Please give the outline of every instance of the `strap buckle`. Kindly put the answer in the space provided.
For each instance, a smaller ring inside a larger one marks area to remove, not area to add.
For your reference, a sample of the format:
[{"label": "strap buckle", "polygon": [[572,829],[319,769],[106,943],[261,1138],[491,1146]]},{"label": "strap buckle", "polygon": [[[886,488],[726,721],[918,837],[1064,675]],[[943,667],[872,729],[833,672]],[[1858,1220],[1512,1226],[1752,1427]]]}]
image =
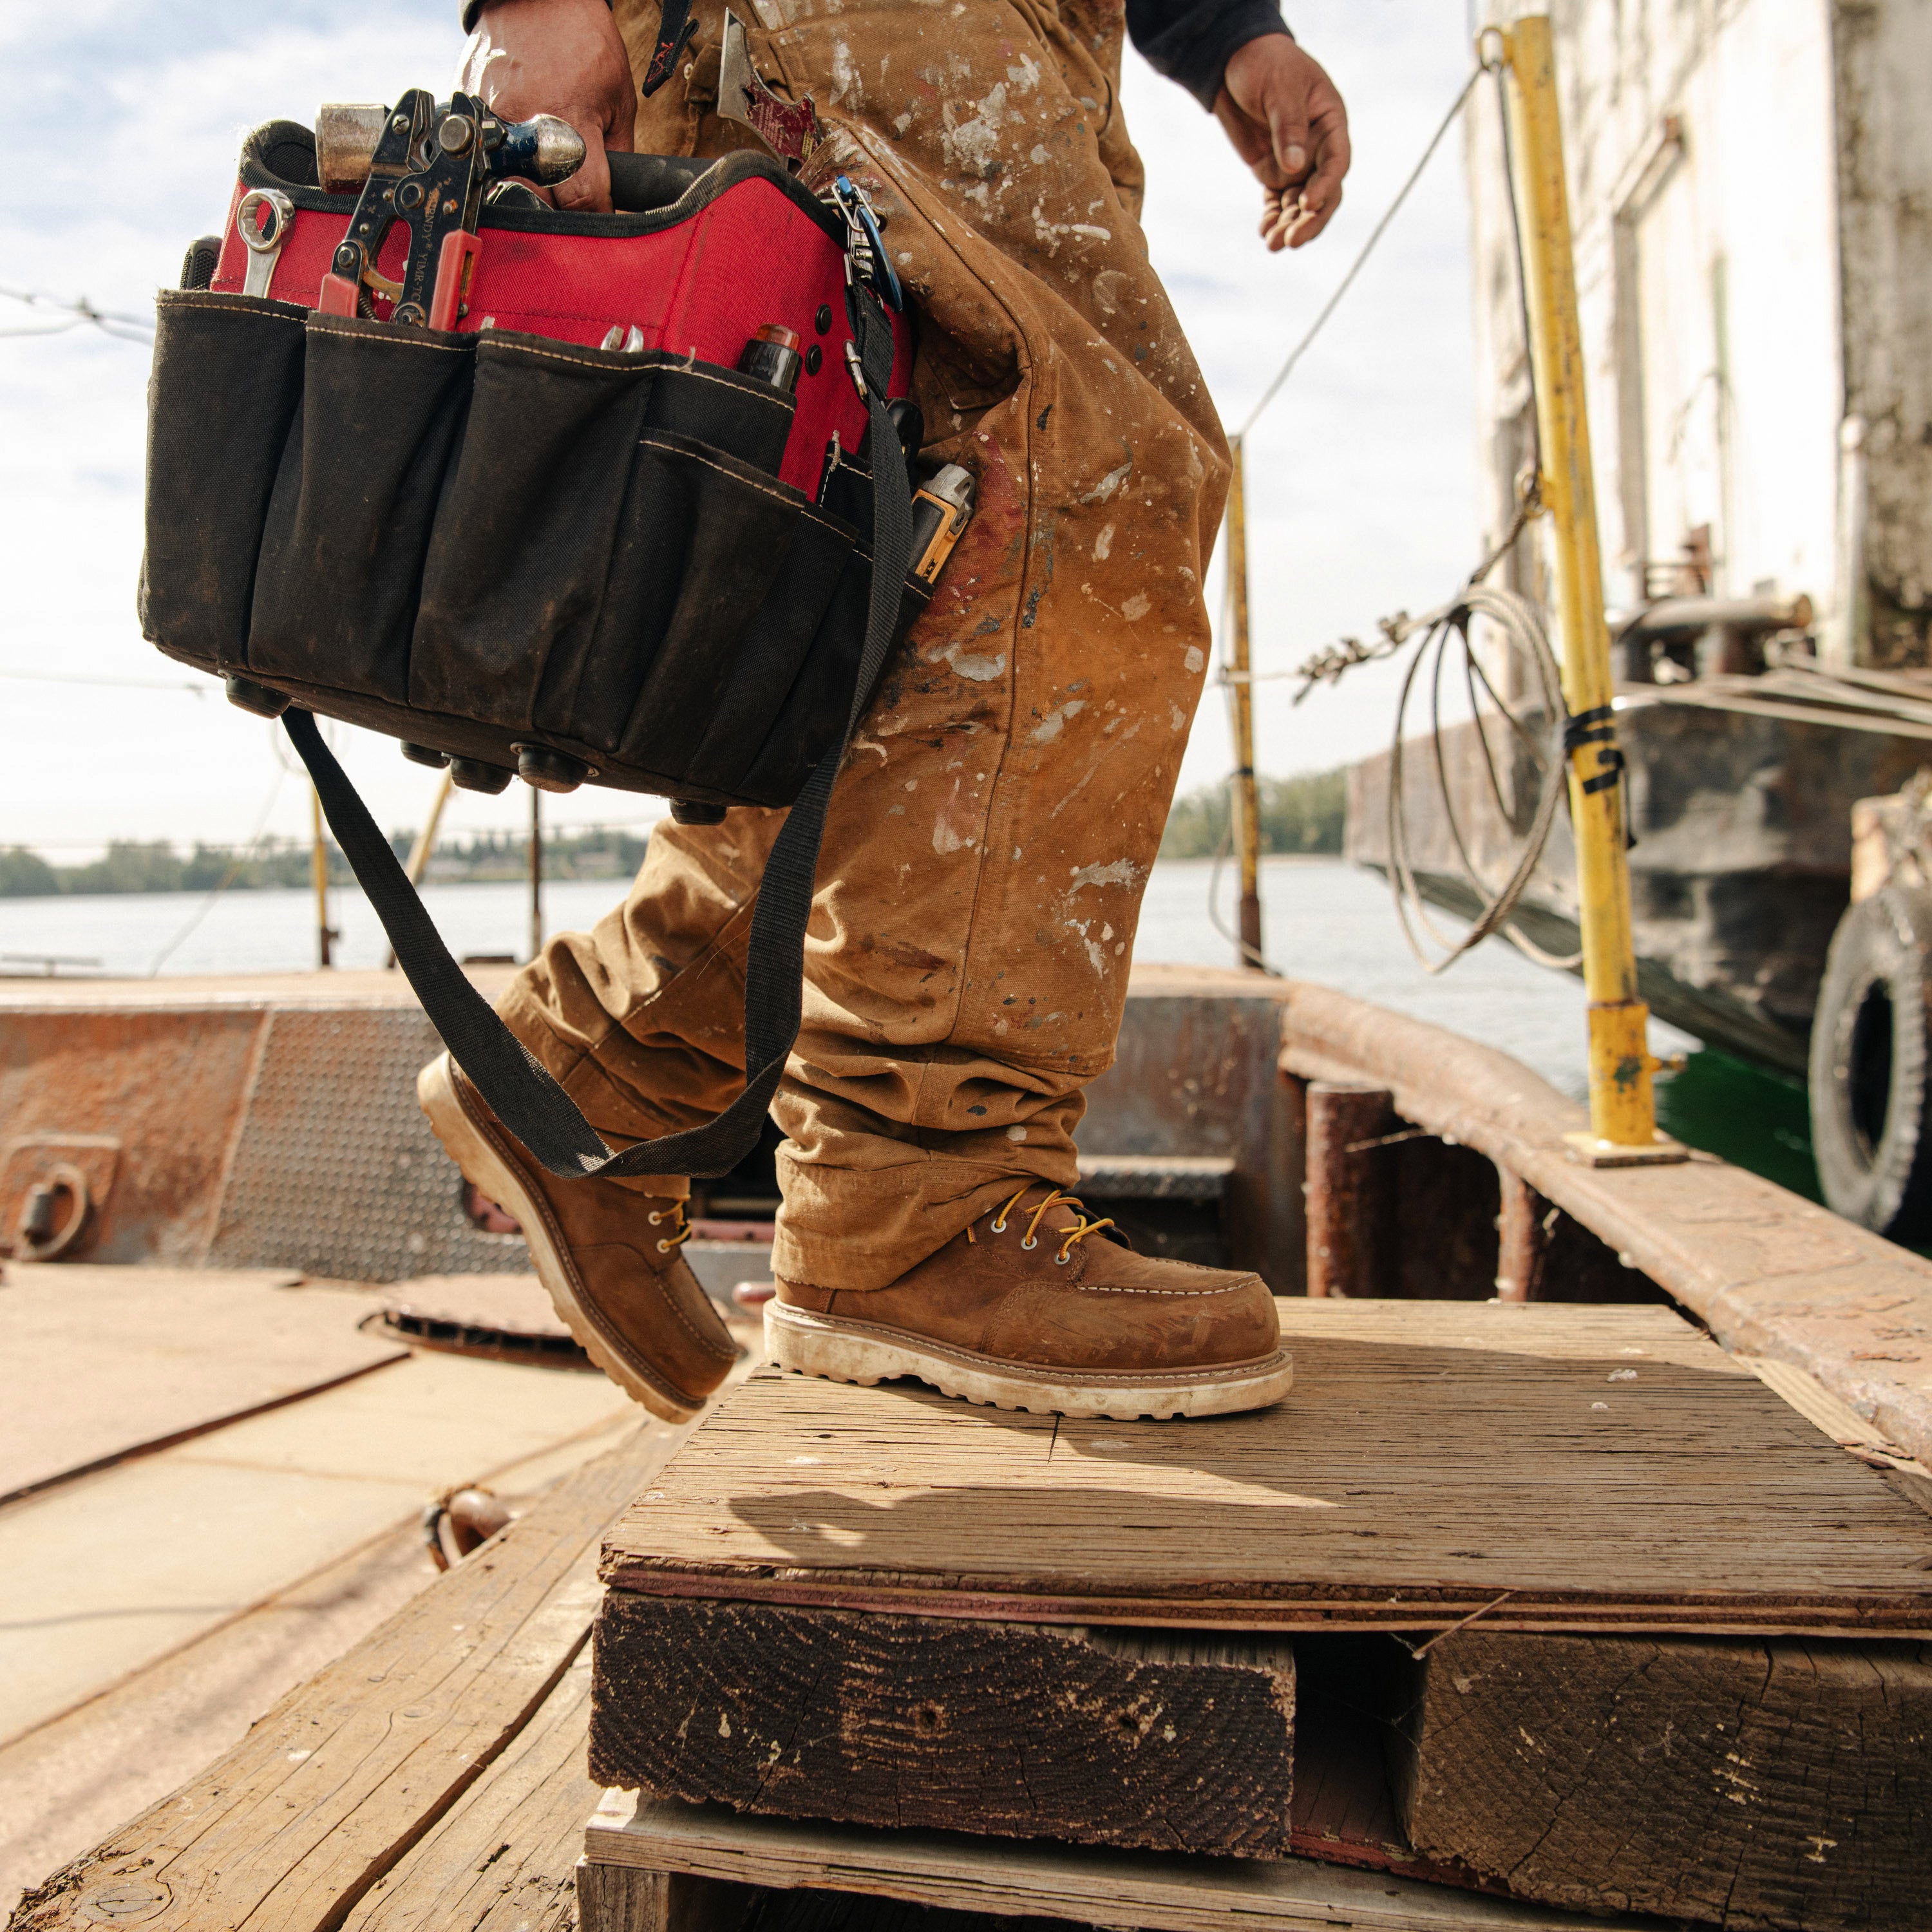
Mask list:
[{"label": "strap buckle", "polygon": [[865,190],[842,173],[836,177],[830,196],[846,222],[845,276],[848,287],[856,285],[866,287],[892,312],[904,313],[904,290],[885,252],[882,224]]}]

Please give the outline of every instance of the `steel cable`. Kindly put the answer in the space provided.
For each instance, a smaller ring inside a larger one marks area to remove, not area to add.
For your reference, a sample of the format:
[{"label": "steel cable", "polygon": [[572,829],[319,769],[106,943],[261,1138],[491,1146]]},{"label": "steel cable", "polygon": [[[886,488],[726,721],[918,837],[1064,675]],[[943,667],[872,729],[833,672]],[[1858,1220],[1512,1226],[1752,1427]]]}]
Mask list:
[{"label": "steel cable", "polygon": [[[1533,367],[1530,371],[1532,446],[1512,521],[1451,602],[1416,619],[1403,612],[1378,621],[1379,639],[1366,646],[1352,637],[1312,656],[1292,672],[1220,672],[1222,684],[1299,679],[1298,705],[1319,682],[1333,682],[1354,665],[1391,656],[1419,635],[1423,638],[1403,677],[1392,737],[1386,796],[1390,883],[1406,941],[1426,974],[1438,975],[1485,939],[1499,933],[1537,964],[1564,970],[1576,966],[1582,955],[1553,956],[1529,940],[1511,917],[1546,850],[1558,812],[1568,800],[1564,728],[1569,719],[1559,671],[1542,614],[1527,598],[1485,582],[1542,508],[1536,482],[1540,470],[1539,412]],[[1452,796],[1442,712],[1443,676],[1452,638],[1462,650],[1461,671],[1490,806],[1507,824],[1520,821],[1490,739],[1483,699],[1505,727],[1505,740],[1530,762],[1538,781],[1537,804],[1521,848],[1500,887],[1486,879]],[[1429,665],[1430,754],[1449,838],[1481,909],[1460,939],[1441,931],[1428,915],[1412,862],[1404,797],[1408,752],[1403,728],[1425,660]],[[1419,159],[1330,298],[1243,423],[1244,437],[1279,392],[1335,310],[1486,73],[1496,83],[1524,344],[1529,342],[1527,294],[1511,130],[1501,58],[1485,49]],[[1478,617],[1494,626],[1510,657],[1526,664],[1532,674],[1533,714],[1520,716],[1500,692],[1469,640],[1469,624]],[[1210,920],[1221,926],[1210,884]],[[1440,951],[1432,958],[1425,938]]]}]

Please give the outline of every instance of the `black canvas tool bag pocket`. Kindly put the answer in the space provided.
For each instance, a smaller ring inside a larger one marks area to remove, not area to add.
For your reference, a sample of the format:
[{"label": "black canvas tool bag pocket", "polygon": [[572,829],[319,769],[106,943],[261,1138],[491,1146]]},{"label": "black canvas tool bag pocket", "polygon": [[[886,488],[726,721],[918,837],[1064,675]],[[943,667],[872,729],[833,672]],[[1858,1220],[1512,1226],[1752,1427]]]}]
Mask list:
[{"label": "black canvas tool bag pocket", "polygon": [[[778,475],[795,404],[784,391],[688,355],[617,352],[506,329],[446,334],[213,288],[161,297],[151,403],[143,629],[170,656],[226,676],[242,701],[280,715],[311,775],[332,830],[382,921],[403,968],[451,1053],[508,1130],[550,1171],[569,1177],[728,1172],[752,1147],[800,1024],[804,937],[826,806],[842,755],[892,649],[923,607],[931,586],[908,575],[911,485],[886,399],[898,350],[890,315],[868,287],[853,282],[844,302],[869,423],[860,494],[823,508]],[[388,733],[449,756],[512,766],[526,746],[578,760],[592,782],[714,805],[790,807],[760,884],[746,976],[745,1091],[709,1125],[612,1153],[454,964],[388,844],[320,736],[316,712]]]}]

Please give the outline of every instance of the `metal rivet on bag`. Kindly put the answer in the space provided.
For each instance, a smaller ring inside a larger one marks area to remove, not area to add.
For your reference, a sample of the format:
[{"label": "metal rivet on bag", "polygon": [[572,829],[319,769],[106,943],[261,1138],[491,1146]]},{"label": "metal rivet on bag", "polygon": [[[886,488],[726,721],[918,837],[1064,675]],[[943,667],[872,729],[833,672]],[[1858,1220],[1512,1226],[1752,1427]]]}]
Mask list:
[{"label": "metal rivet on bag", "polygon": [[814,318],[814,326],[818,333],[822,335],[829,333],[832,321],[832,311],[829,305],[821,304],[817,310]]},{"label": "metal rivet on bag", "polygon": [[807,374],[816,375],[822,367],[824,358],[822,349],[816,344],[808,348],[805,358],[805,366]]}]

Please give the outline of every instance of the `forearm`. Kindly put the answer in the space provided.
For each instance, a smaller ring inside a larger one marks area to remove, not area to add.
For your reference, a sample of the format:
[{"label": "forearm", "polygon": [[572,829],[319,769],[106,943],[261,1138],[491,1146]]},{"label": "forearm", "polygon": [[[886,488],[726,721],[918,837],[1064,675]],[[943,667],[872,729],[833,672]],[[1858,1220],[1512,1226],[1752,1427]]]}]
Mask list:
[{"label": "forearm", "polygon": [[1180,84],[1212,112],[1228,59],[1238,48],[1263,35],[1288,34],[1276,0],[1127,0],[1126,11],[1129,34],[1136,49],[1159,71]]},{"label": "forearm", "polygon": [[[461,22],[464,32],[466,34],[474,32],[478,20],[486,7],[490,4],[490,0],[462,0],[461,11]],[[610,0],[604,0],[608,8]]]}]

